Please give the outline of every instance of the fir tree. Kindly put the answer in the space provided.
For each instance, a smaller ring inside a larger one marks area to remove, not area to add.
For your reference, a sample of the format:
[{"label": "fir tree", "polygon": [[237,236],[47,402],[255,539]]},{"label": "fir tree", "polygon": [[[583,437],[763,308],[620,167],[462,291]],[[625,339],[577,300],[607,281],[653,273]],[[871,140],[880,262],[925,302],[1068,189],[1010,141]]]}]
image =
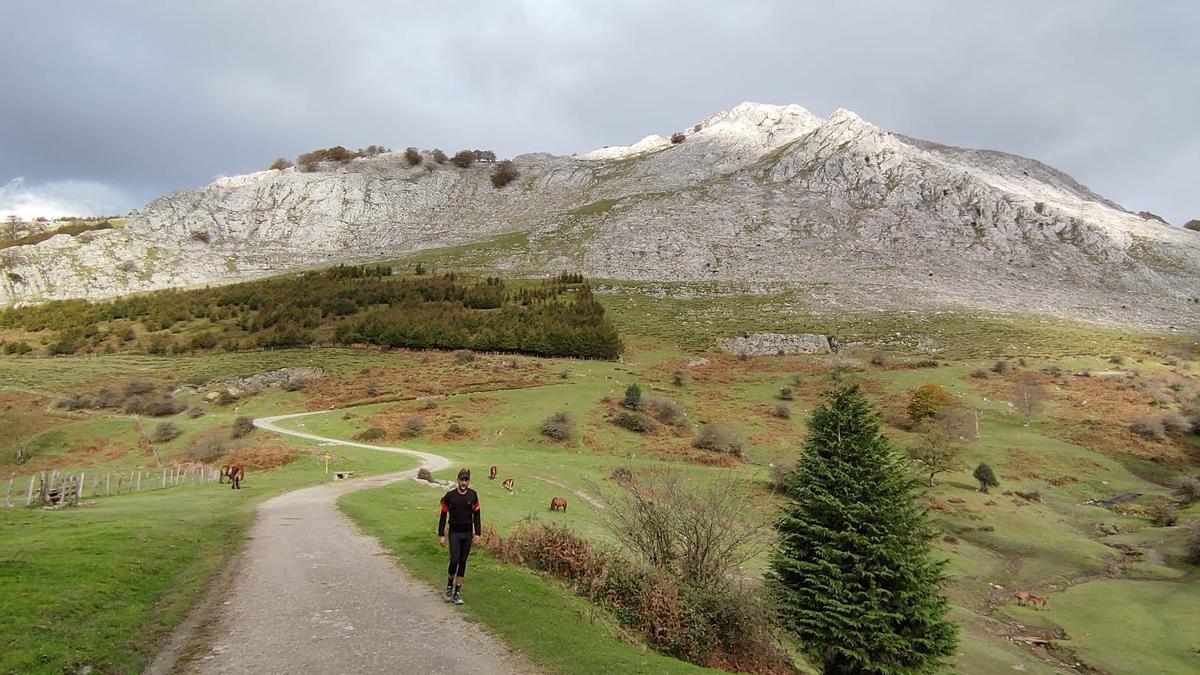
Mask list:
[{"label": "fir tree", "polygon": [[991,467],[985,463],[981,463],[975,469],[972,476],[980,483],[980,492],[987,493],[989,487],[998,487],[999,483]]},{"label": "fir tree", "polygon": [[880,422],[857,386],[841,386],[826,394],[826,403],[812,412],[805,452],[786,482],[790,502],[776,526],[781,539],[771,558],[770,585],[779,598],[785,626],[799,637],[811,659],[826,673],[925,673],[938,669],[941,659],[953,653],[957,645],[957,628],[946,617],[948,601],[941,593],[944,563],[930,560],[931,541],[935,537],[917,500],[918,484],[905,474],[889,441],[880,434]]},{"label": "fir tree", "polygon": [[636,383],[629,386],[626,390],[624,400],[624,405],[631,409],[636,409],[640,403],[641,395],[641,391],[640,386]]}]

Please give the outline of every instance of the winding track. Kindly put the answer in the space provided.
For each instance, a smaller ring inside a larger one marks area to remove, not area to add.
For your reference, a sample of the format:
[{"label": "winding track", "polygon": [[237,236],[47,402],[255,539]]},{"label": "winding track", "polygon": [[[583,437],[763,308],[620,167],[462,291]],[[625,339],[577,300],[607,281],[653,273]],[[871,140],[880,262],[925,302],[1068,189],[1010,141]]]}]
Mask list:
[{"label": "winding track", "polygon": [[[343,494],[414,477],[414,470],[320,485],[287,493],[261,504],[244,548],[146,671],[150,673],[316,672],[325,673],[516,673],[537,670],[477,626],[466,622],[428,586],[416,581],[394,564],[375,539],[364,536],[336,507],[336,499]],[[302,413],[255,419],[254,425],[264,430],[316,441],[415,456],[432,471],[451,465],[443,456],[401,448],[358,443],[280,428],[276,422],[319,413]],[[463,596],[471,603],[472,593],[468,583]]]}]

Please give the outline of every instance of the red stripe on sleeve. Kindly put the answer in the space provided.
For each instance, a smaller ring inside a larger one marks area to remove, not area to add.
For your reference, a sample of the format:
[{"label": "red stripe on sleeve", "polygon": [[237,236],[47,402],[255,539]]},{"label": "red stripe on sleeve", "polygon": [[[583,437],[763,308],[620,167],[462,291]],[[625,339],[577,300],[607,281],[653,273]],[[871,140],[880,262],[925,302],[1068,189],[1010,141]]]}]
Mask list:
[{"label": "red stripe on sleeve", "polygon": [[473,511],[479,511],[480,509],[480,505],[478,501],[476,501],[473,506]]},{"label": "red stripe on sleeve", "polygon": [[448,513],[449,509],[445,502],[441,502],[441,512],[444,513]]}]

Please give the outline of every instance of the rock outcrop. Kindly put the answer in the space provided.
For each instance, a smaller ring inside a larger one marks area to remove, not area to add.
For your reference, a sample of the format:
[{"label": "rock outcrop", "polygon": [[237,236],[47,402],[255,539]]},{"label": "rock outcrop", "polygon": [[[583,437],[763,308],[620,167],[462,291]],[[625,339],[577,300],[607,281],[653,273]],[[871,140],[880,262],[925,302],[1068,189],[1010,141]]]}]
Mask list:
[{"label": "rock outcrop", "polygon": [[1109,324],[1163,329],[1200,327],[1200,239],[1195,233],[1131,213],[1043,163],[1005,153],[949,147],[887,132],[842,109],[823,119],[799,107],[746,103],[680,130],[687,138],[675,145],[661,136],[577,156],[523,155],[514,159],[522,177],[501,190],[492,186],[487,165],[461,169],[428,161],[411,168],[398,152],[303,172],[290,168],[225,178],[198,189],[170,193],[148,204],[121,228],[0,250],[0,303],[72,297],[101,298],[137,290],[227,282],[313,266],[420,255],[449,266],[527,275],[580,271],[592,277],[661,282],[714,282],[751,292],[789,290],[807,305],[836,311],[967,309],[1044,314]]}]

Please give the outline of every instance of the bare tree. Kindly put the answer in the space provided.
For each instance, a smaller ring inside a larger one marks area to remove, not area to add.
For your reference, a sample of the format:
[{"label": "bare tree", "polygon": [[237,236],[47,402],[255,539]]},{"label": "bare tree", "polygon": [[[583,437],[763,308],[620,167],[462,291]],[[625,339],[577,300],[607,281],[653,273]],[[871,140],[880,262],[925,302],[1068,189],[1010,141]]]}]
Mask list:
[{"label": "bare tree", "polygon": [[4,230],[5,239],[16,239],[20,237],[21,229],[21,223],[18,216],[15,214],[11,214],[6,218]]},{"label": "bare tree", "polygon": [[686,475],[678,470],[669,470],[646,478],[631,473],[617,481],[618,489],[611,493],[597,488],[606,505],[603,515],[607,525],[620,541],[655,567],[675,573],[696,586],[718,581],[758,554],[769,541],[764,535],[771,523],[747,496],[747,486],[730,471],[721,471],[714,480]]},{"label": "bare tree", "polygon": [[1011,402],[1018,412],[1024,416],[1024,426],[1028,426],[1033,418],[1040,412],[1047,397],[1044,386],[1032,375],[1027,373],[1022,375],[1018,380],[1013,391]]},{"label": "bare tree", "polygon": [[920,427],[921,439],[917,444],[907,449],[908,457],[928,475],[928,485],[932,488],[936,474],[960,468],[962,446],[957,435],[944,425],[925,421]]}]

